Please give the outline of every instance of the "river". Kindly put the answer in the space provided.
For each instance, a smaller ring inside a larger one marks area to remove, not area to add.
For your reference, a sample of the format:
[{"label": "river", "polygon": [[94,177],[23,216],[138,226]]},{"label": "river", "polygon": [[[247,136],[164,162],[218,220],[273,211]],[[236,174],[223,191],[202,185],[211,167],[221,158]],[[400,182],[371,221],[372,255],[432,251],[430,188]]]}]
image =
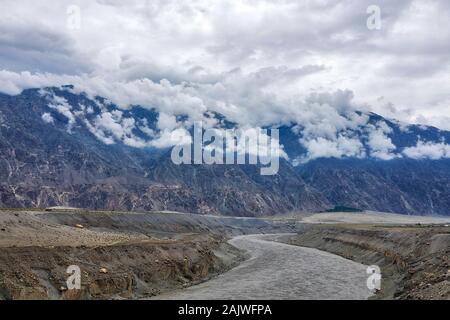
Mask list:
[{"label": "river", "polygon": [[280,243],[275,241],[280,235],[246,235],[233,238],[229,242],[236,247],[247,251],[252,256],[233,269],[210,280],[194,286],[161,295],[153,298],[160,299],[180,299],[184,300],[201,299],[352,299],[367,299],[371,294],[366,285],[366,266],[323,251]]}]

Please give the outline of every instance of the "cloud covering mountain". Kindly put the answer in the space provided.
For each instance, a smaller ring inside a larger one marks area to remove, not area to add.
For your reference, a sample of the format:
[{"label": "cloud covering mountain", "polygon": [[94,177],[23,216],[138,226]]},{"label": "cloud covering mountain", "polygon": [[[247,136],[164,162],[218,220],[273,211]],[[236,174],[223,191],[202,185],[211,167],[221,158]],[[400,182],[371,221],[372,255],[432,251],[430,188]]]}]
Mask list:
[{"label": "cloud covering mountain", "polygon": [[[80,206],[131,209],[155,209],[168,208],[201,212],[256,214],[322,209],[334,205],[346,205],[372,209],[422,214],[447,214],[449,209],[450,107],[450,4],[444,0],[381,0],[376,3],[381,13],[381,28],[373,31],[366,25],[373,3],[368,0],[276,0],[245,0],[191,1],[167,0],[137,1],[102,0],[22,1],[3,0],[0,4],[0,137],[2,178],[0,205],[39,205],[69,203]],[[167,153],[174,144],[190,142],[190,131],[195,121],[202,121],[205,128],[239,127],[243,129],[275,127],[280,129],[283,159],[279,176],[262,180],[250,168],[179,168],[167,163]],[[212,187],[206,185],[217,178]],[[199,179],[198,169],[205,178]]]},{"label": "cloud covering mountain", "polygon": [[[358,110],[371,111],[409,123],[420,123],[449,129],[450,96],[449,85],[450,4],[443,0],[424,0],[377,1],[381,11],[382,25],[381,30],[369,30],[366,25],[370,1],[335,0],[325,1],[264,1],[204,1],[113,1],[23,1],[19,2],[4,0],[0,22],[0,91],[17,95],[22,89],[73,84],[78,90],[105,97],[123,108],[135,105],[155,107],[172,116],[186,112],[198,118],[207,110],[219,111],[230,119],[250,125],[260,125],[291,120],[298,122],[315,120],[308,113],[328,114],[316,109],[314,96],[350,92]],[[79,28],[72,28],[70,23],[74,21],[74,4],[79,10]],[[349,105],[335,100],[329,108],[341,108]]]},{"label": "cloud covering mountain", "polygon": [[[260,119],[251,125],[262,128],[268,126],[273,127],[288,126],[290,134],[294,136],[299,150],[305,149],[305,153],[300,153],[289,160],[295,165],[319,158],[341,158],[345,157],[362,159],[371,158],[389,161],[396,158],[431,159],[436,160],[450,158],[450,145],[445,130],[438,140],[426,141],[421,136],[421,132],[413,133],[408,145],[397,145],[392,141],[392,137],[399,134],[395,130],[406,133],[417,127],[401,123],[395,120],[387,121],[381,117],[375,118],[369,113],[359,111],[353,102],[353,94],[348,91],[339,91],[332,94],[312,94],[301,105],[281,108],[268,119]],[[42,118],[48,125],[54,123],[52,114],[56,113],[67,120],[66,129],[70,134],[75,125],[86,127],[96,138],[106,144],[122,143],[135,148],[169,148],[178,144],[191,143],[190,131],[195,122],[202,121],[204,128],[222,128],[224,119],[240,129],[248,128],[250,113],[246,114],[246,110],[240,110],[239,116],[233,117],[234,113],[227,108],[185,108],[181,100],[180,109],[172,112],[163,102],[129,107],[124,110],[108,100],[98,97],[91,98],[84,93],[86,103],[70,104],[68,99],[78,92],[71,86],[65,86],[62,91],[49,88],[39,90],[40,95],[46,100],[51,112],[42,113]],[[143,108],[154,114],[153,124],[149,124],[149,119],[137,117],[133,112],[135,108]],[[158,98],[164,100],[165,95],[161,93]],[[289,114],[282,114],[283,110],[289,110]]]},{"label": "cloud covering mountain", "polygon": [[[295,123],[279,126],[279,140],[282,152],[275,175],[261,175],[261,165],[229,164],[225,165],[191,164],[176,165],[171,158],[171,147],[176,139],[191,139],[190,117],[173,117],[146,107],[136,106],[123,110],[102,97],[90,98],[85,94],[75,94],[72,87],[29,89],[16,96],[0,94],[0,207],[39,207],[62,205],[98,209],[131,210],[175,210],[192,212],[237,215],[262,215],[283,213],[293,211],[317,211],[339,206],[411,214],[435,214],[448,215],[450,211],[450,162],[448,155],[450,132],[431,127],[413,125],[405,126],[372,113],[348,112],[341,114],[341,124],[337,138],[333,134],[335,127],[327,131]],[[221,128],[230,128],[236,125],[217,113],[205,112],[206,125]],[[332,138],[326,139],[328,131]]]}]

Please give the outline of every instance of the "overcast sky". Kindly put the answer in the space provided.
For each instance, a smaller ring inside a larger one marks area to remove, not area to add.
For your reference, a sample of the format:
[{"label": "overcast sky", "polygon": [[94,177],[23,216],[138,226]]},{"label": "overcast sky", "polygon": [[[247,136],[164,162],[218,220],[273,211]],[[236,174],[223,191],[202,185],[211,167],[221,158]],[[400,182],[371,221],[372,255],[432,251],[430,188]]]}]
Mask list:
[{"label": "overcast sky", "polygon": [[[189,109],[199,113],[209,109],[220,111],[232,119],[251,124],[261,124],[298,117],[296,110],[309,103],[311,97],[326,96],[333,108],[341,108],[341,103],[352,104],[353,108],[369,110],[410,123],[432,124],[444,129],[450,129],[450,0],[277,0],[201,0],[121,1],[117,0],[53,1],[0,0],[0,91],[17,95],[23,88],[72,83],[84,90],[103,95],[124,107],[134,103],[155,105],[169,114],[181,113]],[[381,30],[369,30],[367,7],[377,4],[381,11]],[[70,5],[79,6],[81,21],[78,29],[77,9]]]}]

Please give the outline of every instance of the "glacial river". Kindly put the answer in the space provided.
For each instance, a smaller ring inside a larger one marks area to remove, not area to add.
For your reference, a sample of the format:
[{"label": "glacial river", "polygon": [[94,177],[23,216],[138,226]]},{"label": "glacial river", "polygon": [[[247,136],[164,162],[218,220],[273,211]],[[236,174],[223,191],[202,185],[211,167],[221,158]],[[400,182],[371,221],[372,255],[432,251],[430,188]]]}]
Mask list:
[{"label": "glacial river", "polygon": [[230,243],[236,247],[248,251],[252,257],[229,271],[215,278],[200,284],[156,297],[156,299],[293,299],[367,299],[371,294],[366,285],[367,276],[366,271],[366,266],[323,251],[280,243],[273,241],[280,235],[247,235],[233,238]]}]

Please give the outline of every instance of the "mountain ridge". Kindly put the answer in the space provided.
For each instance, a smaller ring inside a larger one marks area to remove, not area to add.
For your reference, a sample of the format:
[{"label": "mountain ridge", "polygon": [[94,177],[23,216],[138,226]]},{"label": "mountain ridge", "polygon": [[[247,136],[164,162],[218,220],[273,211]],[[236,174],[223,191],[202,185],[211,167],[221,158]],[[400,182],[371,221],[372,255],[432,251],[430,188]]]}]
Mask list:
[{"label": "mountain ridge", "polygon": [[[152,144],[165,134],[158,126],[161,115],[155,109],[138,106],[122,109],[100,97],[92,99],[82,94],[73,93],[70,86],[62,88],[29,89],[16,96],[0,95],[0,207],[43,207],[61,205],[98,209],[119,210],[170,210],[243,216],[257,216],[299,211],[322,211],[339,205],[361,209],[423,215],[450,215],[450,162],[446,157],[446,146],[450,141],[450,132],[431,127],[409,125],[405,128],[398,123],[375,114],[363,115],[369,118],[364,126],[352,128],[338,133],[341,144],[331,145],[331,149],[336,155],[351,142],[360,141],[359,150],[348,148],[355,156],[337,158],[332,156],[317,157],[323,149],[314,155],[312,143],[323,143],[330,147],[330,140],[319,137],[308,137],[298,124],[280,125],[280,141],[290,160],[280,159],[280,170],[275,176],[260,176],[258,166],[244,165],[174,165],[170,159],[170,147],[157,147]],[[421,142],[439,147],[437,155],[445,154],[438,159],[422,157],[416,148]],[[235,125],[217,114],[209,113],[222,127]],[[408,147],[415,159],[404,156]],[[177,114],[176,122],[185,120],[186,116]],[[104,128],[116,128],[118,132],[110,132]]]}]

